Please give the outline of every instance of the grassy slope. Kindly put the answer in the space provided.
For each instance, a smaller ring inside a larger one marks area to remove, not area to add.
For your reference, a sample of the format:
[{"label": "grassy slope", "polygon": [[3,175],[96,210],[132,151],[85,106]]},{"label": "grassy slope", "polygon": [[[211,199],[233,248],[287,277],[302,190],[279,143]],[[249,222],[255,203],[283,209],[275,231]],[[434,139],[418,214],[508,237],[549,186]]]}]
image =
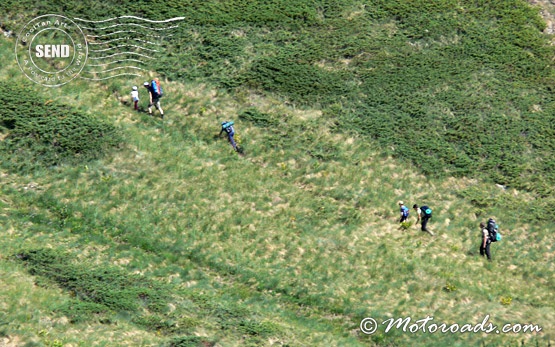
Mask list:
[{"label": "grassy slope", "polygon": [[[367,345],[366,338],[356,333],[357,322],[364,316],[384,317],[409,315],[420,318],[432,313],[439,322],[479,322],[487,312],[497,322],[532,322],[542,325],[547,332],[553,332],[553,292],[552,237],[541,230],[548,226],[522,224],[508,211],[493,210],[486,206],[479,210],[462,197],[475,190],[497,199],[519,194],[515,201],[526,200],[526,194],[513,190],[502,192],[480,182],[462,179],[426,180],[415,168],[380,155],[379,150],[359,137],[333,134],[326,125],[334,121],[318,111],[289,109],[273,99],[245,93],[236,102],[222,93],[198,84],[167,83],[168,124],[163,125],[122,107],[108,90],[127,91],[127,84],[113,82],[100,97],[92,86],[76,82],[70,89],[41,91],[48,98],[59,97],[65,102],[119,123],[124,129],[130,146],[110,159],[78,167],[67,167],[25,176],[2,172],[2,227],[8,236],[2,242],[5,306],[3,333],[20,342],[37,341],[52,345],[57,339],[66,344],[89,346],[93,340],[105,345],[158,345],[176,334],[159,335],[116,315],[117,324],[98,324],[93,317],[88,323],[72,325],[56,312],[70,297],[51,286],[36,288],[21,266],[7,258],[20,250],[45,246],[69,252],[85,263],[116,266],[173,284],[178,316],[195,318],[183,334],[203,334],[223,345],[267,345],[279,341],[291,345]],[[221,117],[234,117],[248,103],[287,125],[287,138],[246,121],[237,120],[239,133],[248,152],[247,159],[236,158],[225,143],[211,138]],[[438,236],[433,239],[416,231],[400,232],[395,227],[395,202],[400,198],[411,202],[433,201],[436,213],[432,226]],[[491,344],[520,340],[523,336],[469,336],[435,335],[388,334],[374,336],[372,341],[386,344],[441,345],[473,345],[483,339]],[[498,216],[506,233],[504,242],[494,247],[495,264],[485,265],[476,255],[476,212]],[[248,320],[271,322],[280,328],[257,336],[223,325],[239,323],[212,310],[213,306],[233,308]],[[3,75],[21,78],[16,66],[5,66]],[[502,306],[500,298],[513,297],[512,305]],[[3,41],[3,52],[9,56],[12,45]],[[328,153],[327,160],[314,159],[314,153]],[[212,306],[200,304],[197,296],[207,297]],[[449,283],[458,289],[449,293],[442,289]],[[249,309],[247,313],[233,306],[235,302]],[[84,336],[75,336],[75,329],[86,330]],[[26,278],[23,292],[18,278]],[[68,215],[58,213],[64,208],[72,212]]]},{"label": "grassy slope", "polygon": [[[545,25],[536,9],[521,0],[501,1],[420,1],[409,4],[402,0],[278,1],[195,1],[163,2],[125,1],[116,6],[94,0],[76,3],[20,1],[8,0],[2,4],[8,23],[22,23],[21,13],[63,11],[68,16],[104,18],[129,13],[155,19],[182,16],[186,18],[165,45],[164,54],[153,62],[152,69],[174,80],[212,82],[240,93],[246,89],[278,94],[286,102],[319,108],[344,130],[356,132],[378,141],[389,154],[411,160],[427,175],[454,175],[488,179],[501,184],[532,191],[541,199],[530,204],[529,210],[551,209],[555,204],[551,194],[555,179],[552,169],[555,165],[550,155],[555,149],[553,130],[555,102],[551,88],[554,75],[552,57],[554,52],[547,36],[541,33]],[[541,219],[541,214],[531,213],[521,216],[530,220]]]},{"label": "grassy slope", "polygon": [[[180,96],[173,93],[184,86],[167,83],[170,120],[165,126],[123,108],[112,95],[103,97],[101,109],[90,108],[120,123],[128,135],[129,147],[109,160],[84,167],[69,167],[25,177],[3,173],[4,226],[10,236],[3,239],[3,255],[42,245],[67,250],[84,261],[102,265],[117,264],[125,270],[176,284],[177,297],[208,292],[219,305],[238,300],[266,320],[281,326],[278,338],[292,345],[356,345],[367,338],[354,333],[359,319],[367,315],[382,317],[409,315],[417,317],[433,314],[437,320],[452,322],[472,322],[489,312],[498,322],[531,321],[551,331],[552,309],[545,305],[553,294],[550,262],[533,263],[551,255],[549,237],[517,223],[502,243],[493,249],[497,262],[489,266],[476,256],[475,219],[471,205],[457,198],[453,185],[460,188],[479,183],[456,180],[428,182],[413,169],[378,155],[377,151],[359,139],[329,134],[326,127],[314,126],[312,119],[323,122],[318,112],[294,111],[255,96],[249,100],[272,114],[289,114],[293,135],[306,134],[336,147],[337,159],[329,162],[316,160],[294,145],[256,150],[279,138],[241,121],[237,127],[249,153],[248,159],[237,159],[224,142],[211,139],[222,114],[237,114],[238,104],[202,86],[185,86],[187,92]],[[74,329],[85,329],[68,323],[51,311],[68,299],[65,293],[27,286],[37,296],[30,305],[39,307],[34,316],[24,319],[18,309],[11,307],[5,334],[22,339],[54,339],[84,345],[98,339],[122,346],[139,337],[147,345],[156,344],[156,337],[119,322],[118,329],[129,329],[131,333],[111,335],[99,332],[114,326],[92,325],[85,337],[71,336]],[[405,233],[395,229],[395,201],[400,198],[410,201],[435,201],[437,217],[432,224],[438,236],[432,239],[413,229]],[[457,336],[397,335],[373,337],[386,343],[411,339],[419,344],[456,345]],[[241,335],[207,329],[214,323],[200,320],[191,330],[218,339],[222,345],[243,345]],[[69,219],[56,228],[33,223],[31,215],[42,214],[54,224],[58,223],[55,211],[62,205],[71,211]],[[62,95],[69,103],[76,88],[48,91],[51,96]],[[4,271],[13,275],[23,270],[4,257]],[[5,292],[13,303],[26,296],[6,286]],[[545,237],[544,242],[529,245],[525,236]],[[513,303],[505,308],[500,302],[500,297],[513,297]],[[449,294],[441,289],[449,282],[458,288]],[[483,339],[479,336],[465,336],[466,344]],[[510,222],[510,216],[499,211],[498,218]],[[531,293],[525,282],[539,283]],[[96,88],[81,91],[85,100]],[[33,180],[38,188],[23,189]],[[501,336],[499,342],[513,337]],[[183,308],[182,315],[192,315]],[[259,344],[269,344],[270,337]]]}]

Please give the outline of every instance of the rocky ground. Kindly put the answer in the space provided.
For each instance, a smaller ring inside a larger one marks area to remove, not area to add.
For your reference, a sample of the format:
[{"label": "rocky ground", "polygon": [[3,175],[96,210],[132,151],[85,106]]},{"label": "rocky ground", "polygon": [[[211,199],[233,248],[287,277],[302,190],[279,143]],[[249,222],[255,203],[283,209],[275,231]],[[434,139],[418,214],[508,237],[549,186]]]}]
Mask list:
[{"label": "rocky ground", "polygon": [[555,32],[555,0],[528,0],[533,5],[540,7],[541,9],[540,13],[546,22],[546,27],[544,31],[547,34],[553,35]]}]

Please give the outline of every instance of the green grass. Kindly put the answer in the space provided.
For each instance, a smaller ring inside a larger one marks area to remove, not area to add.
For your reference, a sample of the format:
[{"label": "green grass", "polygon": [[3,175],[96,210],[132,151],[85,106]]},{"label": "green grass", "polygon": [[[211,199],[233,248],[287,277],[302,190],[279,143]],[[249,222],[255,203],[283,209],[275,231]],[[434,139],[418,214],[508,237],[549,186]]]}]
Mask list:
[{"label": "green grass", "polygon": [[[300,0],[288,2],[230,1],[131,3],[125,2],[116,7],[91,0],[84,3],[68,3],[63,8],[66,16],[94,16],[102,18],[125,14],[128,7],[136,8],[138,14],[155,20],[184,15],[185,19],[164,46],[165,54],[153,62],[152,69],[175,81],[209,82],[230,90],[239,97],[246,92],[277,95],[286,103],[320,108],[340,130],[355,132],[377,141],[389,154],[412,161],[426,174],[444,177],[451,175],[475,177],[535,192],[542,198],[550,198],[554,179],[550,154],[555,148],[551,131],[553,100],[551,86],[553,79],[552,57],[553,49],[548,38],[540,32],[546,27],[537,10],[522,0],[465,2],[453,1],[420,1],[408,4],[404,1],[312,1]],[[55,12],[59,9],[54,2],[4,1],[5,21],[16,28],[22,20],[16,13]],[[124,95],[120,82],[110,82],[109,93]]]},{"label": "green grass", "polygon": [[[472,59],[459,66],[458,78],[446,80],[446,87],[461,85],[457,99],[446,99],[450,90],[426,90],[425,73],[433,71],[430,86],[451,71],[440,60],[453,58],[445,50],[454,39],[434,31],[424,38],[417,28],[465,23],[468,31],[479,29],[496,12],[502,18],[529,18],[532,26],[540,25],[520,1],[510,8],[497,1],[477,14],[471,5],[453,10],[454,3],[421,3],[421,13],[399,2],[375,2],[373,7],[350,1],[313,7],[285,5],[280,17],[263,25],[264,11],[255,16],[240,6],[223,17],[224,4],[209,2],[194,7],[196,30],[214,37],[183,56],[167,57],[191,64],[190,52],[208,63],[179,76],[166,66],[165,122],[135,113],[118,99],[137,81],[118,81],[92,85],[79,80],[66,87],[44,90],[30,84],[28,92],[112,124],[125,136],[125,146],[105,156],[25,171],[1,171],[0,223],[3,237],[0,242],[3,304],[0,332],[20,345],[115,346],[135,345],[154,346],[369,346],[469,346],[548,345],[554,326],[553,238],[545,211],[551,200],[542,198],[541,180],[531,181],[530,189],[498,189],[487,176],[482,180],[448,176],[458,171],[438,160],[422,163],[414,151],[400,151],[426,168],[397,158],[400,144],[414,145],[411,118],[402,118],[408,132],[398,131],[397,116],[419,108],[424,111],[416,115],[434,126],[443,122],[427,110],[443,110],[445,106],[467,101],[476,110],[511,106],[522,114],[523,104],[549,99],[526,72],[527,59],[519,59],[511,90],[505,80],[492,86],[519,98],[464,94],[508,75],[499,55],[473,57],[497,73],[476,75]],[[494,335],[410,334],[397,331],[366,336],[357,329],[362,318],[425,317],[432,314],[437,322],[479,323],[487,313],[495,324],[532,323],[543,326],[544,334]],[[434,216],[430,224],[435,236],[420,232],[417,225],[401,231],[397,222],[399,200],[433,206]],[[495,262],[488,264],[478,256],[479,231],[477,224],[493,214],[498,220],[505,239],[492,247]],[[238,157],[224,139],[215,139],[221,119],[233,119],[247,156]],[[341,51],[323,46],[314,34],[327,25],[334,25],[324,38],[333,44],[352,39]],[[549,109],[542,106],[544,118],[536,116],[533,130],[539,132],[550,118]],[[24,80],[9,64],[2,71],[2,86],[8,77]],[[457,142],[443,133],[431,131],[427,140]],[[11,57],[13,40],[1,40],[1,53]],[[161,298],[153,309],[146,300],[154,287]],[[247,56],[228,56],[241,44],[246,46]],[[28,254],[43,254],[48,261],[29,262]],[[213,23],[200,20],[205,11],[214,11]],[[350,104],[357,93],[371,90],[357,104]],[[532,154],[552,152],[538,142]],[[477,121],[456,133],[466,137]],[[440,167],[440,178],[422,174]],[[370,122],[360,121],[361,112],[374,116]],[[221,66],[226,56],[236,69]],[[355,72],[366,78],[350,84]],[[472,114],[452,121],[473,121]],[[290,77],[301,71],[307,74],[293,81]],[[184,83],[177,80],[190,77],[201,79]],[[373,133],[378,120],[382,137]],[[502,8],[519,13],[503,15]],[[351,59],[342,69],[340,59]],[[314,76],[324,84],[309,83]],[[397,104],[400,110],[385,116]],[[408,65],[398,65],[404,56]]]}]

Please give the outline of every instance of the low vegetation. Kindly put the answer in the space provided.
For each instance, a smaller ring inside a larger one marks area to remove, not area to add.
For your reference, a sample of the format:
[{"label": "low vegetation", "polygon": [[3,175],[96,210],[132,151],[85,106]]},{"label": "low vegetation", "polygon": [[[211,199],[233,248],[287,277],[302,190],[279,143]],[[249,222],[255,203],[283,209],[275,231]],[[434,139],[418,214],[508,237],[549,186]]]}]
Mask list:
[{"label": "low vegetation", "polygon": [[0,86],[0,103],[4,106],[0,114],[0,134],[4,135],[0,146],[0,150],[6,154],[1,164],[5,167],[17,170],[29,170],[39,166],[46,167],[55,165],[77,163],[99,158],[117,148],[123,141],[122,137],[114,125],[102,119],[84,113],[75,108],[50,100],[29,94],[22,85],[10,84],[6,83]]}]

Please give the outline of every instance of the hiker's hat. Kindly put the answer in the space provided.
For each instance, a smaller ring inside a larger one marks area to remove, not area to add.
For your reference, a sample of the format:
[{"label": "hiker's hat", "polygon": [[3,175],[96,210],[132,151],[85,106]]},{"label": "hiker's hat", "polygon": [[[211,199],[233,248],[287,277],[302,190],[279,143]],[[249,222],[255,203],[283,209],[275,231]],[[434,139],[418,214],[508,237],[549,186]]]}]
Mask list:
[{"label": "hiker's hat", "polygon": [[137,86],[133,86],[132,89],[133,90],[135,91],[139,88]]},{"label": "hiker's hat", "polygon": [[400,205],[404,205],[404,202],[403,201],[399,201],[398,204]]},{"label": "hiker's hat", "polygon": [[149,83],[148,82],[144,82],[143,85],[144,86],[149,86]]}]

